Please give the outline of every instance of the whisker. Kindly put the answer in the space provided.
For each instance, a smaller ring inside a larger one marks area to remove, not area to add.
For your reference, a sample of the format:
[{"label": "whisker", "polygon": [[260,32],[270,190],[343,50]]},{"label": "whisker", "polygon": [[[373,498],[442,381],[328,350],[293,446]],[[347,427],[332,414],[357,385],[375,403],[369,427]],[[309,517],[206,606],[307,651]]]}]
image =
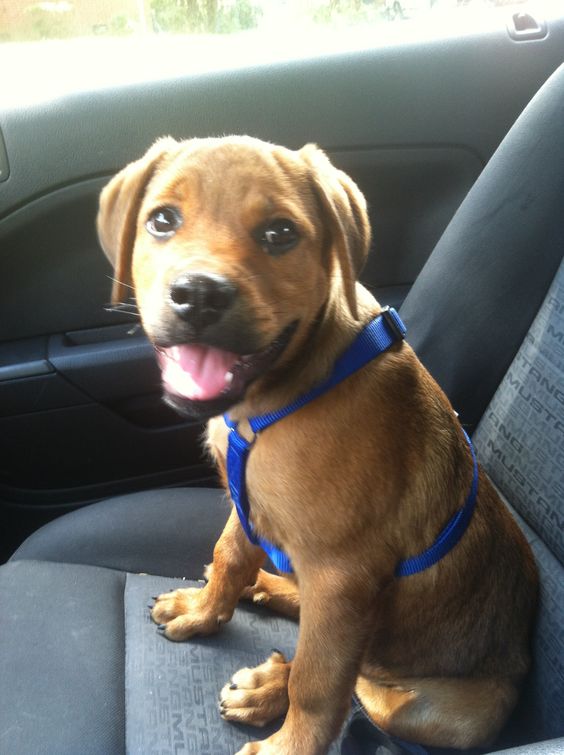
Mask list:
[{"label": "whisker", "polygon": [[137,309],[139,307],[138,306],[135,299],[133,298],[132,298],[127,301],[112,302],[107,306],[114,306],[122,308],[133,308]]},{"label": "whisker", "polygon": [[106,275],[107,278],[114,282],[131,289],[132,290],[134,290],[134,286],[133,286],[122,281],[116,278],[109,275]]},{"label": "whisker", "polygon": [[132,315],[137,317],[141,317],[136,307],[132,305],[125,304],[121,304],[113,305],[109,305],[104,305],[104,310],[108,312],[113,312],[128,315]]}]

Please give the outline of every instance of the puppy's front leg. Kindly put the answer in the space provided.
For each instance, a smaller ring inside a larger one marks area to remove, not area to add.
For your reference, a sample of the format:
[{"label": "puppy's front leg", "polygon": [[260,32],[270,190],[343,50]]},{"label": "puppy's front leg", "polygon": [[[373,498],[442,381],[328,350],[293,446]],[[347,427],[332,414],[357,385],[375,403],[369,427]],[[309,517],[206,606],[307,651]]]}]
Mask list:
[{"label": "puppy's front leg", "polygon": [[209,582],[202,588],[181,589],[158,596],[151,612],[152,619],[162,628],[166,637],[172,640],[183,641],[196,634],[204,635],[216,632],[222,625],[231,619],[241,593],[245,587],[254,583],[259,569],[265,559],[265,552],[249,542],[240,525],[236,511],[232,509],[230,516],[214,550],[212,567],[209,571]]},{"label": "puppy's front leg", "polygon": [[272,755],[323,755],[339,731],[349,707],[371,621],[370,599],[357,574],[319,563],[305,571],[296,569],[300,587],[300,630],[297,648],[290,672],[288,688],[289,708],[284,724],[278,732],[262,742],[251,742],[240,751],[239,755],[253,755],[257,753]]}]

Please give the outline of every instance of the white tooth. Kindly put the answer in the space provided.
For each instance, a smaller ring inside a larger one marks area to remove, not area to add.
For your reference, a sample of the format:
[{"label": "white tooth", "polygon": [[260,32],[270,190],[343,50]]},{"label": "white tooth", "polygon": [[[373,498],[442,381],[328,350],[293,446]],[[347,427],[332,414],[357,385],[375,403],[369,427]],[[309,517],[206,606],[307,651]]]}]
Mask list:
[{"label": "white tooth", "polygon": [[171,352],[170,352],[173,359],[178,362],[180,359],[180,350],[178,346],[175,346],[171,348]]},{"label": "white tooth", "polygon": [[228,371],[225,375],[224,378],[226,384],[229,385],[232,383],[233,377],[233,373]]}]

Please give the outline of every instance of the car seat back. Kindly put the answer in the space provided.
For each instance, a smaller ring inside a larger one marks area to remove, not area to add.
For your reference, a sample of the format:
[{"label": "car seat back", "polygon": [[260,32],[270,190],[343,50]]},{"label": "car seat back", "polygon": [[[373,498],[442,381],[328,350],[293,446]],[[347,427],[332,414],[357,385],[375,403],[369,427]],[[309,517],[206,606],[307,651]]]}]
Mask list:
[{"label": "car seat back", "polygon": [[459,209],[410,292],[401,310],[412,346],[449,396],[468,430],[478,428],[474,436],[479,459],[521,523],[535,553],[541,576],[540,603],[534,636],[533,669],[503,744],[522,743],[564,736],[564,570],[563,566],[564,478],[564,149],[564,66],[560,67],[538,92],[508,134]]},{"label": "car seat back", "polygon": [[518,741],[527,741],[553,738],[564,735],[564,546],[564,263],[562,263],[555,279],[516,357],[494,396],[474,436],[475,444],[481,463],[502,494],[527,524],[520,522],[533,548],[541,576],[539,604],[534,641],[534,665],[514,721]]}]

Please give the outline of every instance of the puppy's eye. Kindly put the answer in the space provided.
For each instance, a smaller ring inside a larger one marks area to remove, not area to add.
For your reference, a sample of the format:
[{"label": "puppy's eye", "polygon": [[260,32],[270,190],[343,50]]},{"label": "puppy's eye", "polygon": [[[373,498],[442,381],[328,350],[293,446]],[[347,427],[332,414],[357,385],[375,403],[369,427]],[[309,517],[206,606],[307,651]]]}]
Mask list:
[{"label": "puppy's eye", "polygon": [[149,233],[158,238],[164,238],[172,236],[182,224],[182,218],[179,211],[172,207],[165,206],[152,211],[146,223],[146,227]]},{"label": "puppy's eye", "polygon": [[261,228],[258,234],[258,241],[264,250],[271,255],[278,255],[290,250],[297,245],[300,239],[298,231],[293,221],[286,219],[277,219],[272,221],[266,226]]}]

